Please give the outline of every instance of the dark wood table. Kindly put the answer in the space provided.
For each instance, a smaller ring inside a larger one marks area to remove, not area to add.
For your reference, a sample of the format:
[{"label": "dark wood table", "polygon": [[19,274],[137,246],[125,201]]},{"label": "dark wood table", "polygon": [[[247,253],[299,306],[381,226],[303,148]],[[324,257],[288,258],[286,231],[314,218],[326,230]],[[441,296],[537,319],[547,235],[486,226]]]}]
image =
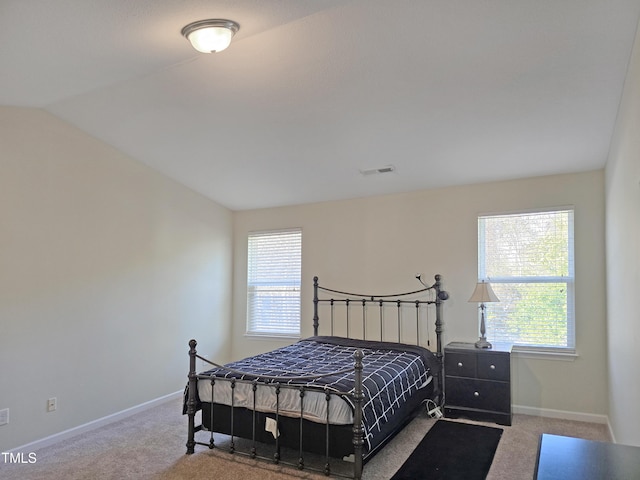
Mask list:
[{"label": "dark wood table", "polygon": [[542,434],[540,440],[536,468],[534,476],[534,480],[629,480],[640,479],[640,448],[636,447],[548,434]]}]

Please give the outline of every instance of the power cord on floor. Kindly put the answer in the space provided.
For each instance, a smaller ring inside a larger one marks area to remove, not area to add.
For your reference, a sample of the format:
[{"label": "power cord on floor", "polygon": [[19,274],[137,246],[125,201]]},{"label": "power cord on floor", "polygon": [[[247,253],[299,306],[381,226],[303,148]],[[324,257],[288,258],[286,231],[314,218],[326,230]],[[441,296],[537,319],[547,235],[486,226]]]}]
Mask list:
[{"label": "power cord on floor", "polygon": [[426,403],[426,407],[427,415],[431,418],[436,418],[438,419],[443,417],[443,414],[440,407],[436,402],[430,399],[427,399]]}]

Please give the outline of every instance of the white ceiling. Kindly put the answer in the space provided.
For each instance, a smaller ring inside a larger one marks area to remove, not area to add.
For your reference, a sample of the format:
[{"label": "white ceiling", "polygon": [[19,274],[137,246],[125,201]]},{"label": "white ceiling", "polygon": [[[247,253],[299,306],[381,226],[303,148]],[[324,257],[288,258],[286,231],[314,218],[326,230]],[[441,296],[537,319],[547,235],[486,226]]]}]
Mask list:
[{"label": "white ceiling", "polygon": [[[503,179],[592,170],[604,167],[640,12],[639,0],[65,0],[0,0],[0,104],[43,108],[136,159],[232,209],[246,209],[359,197]],[[241,26],[229,49],[219,54],[197,54],[179,32],[186,23],[207,18],[229,18]],[[393,164],[397,169],[392,174],[363,176],[358,171]]]}]

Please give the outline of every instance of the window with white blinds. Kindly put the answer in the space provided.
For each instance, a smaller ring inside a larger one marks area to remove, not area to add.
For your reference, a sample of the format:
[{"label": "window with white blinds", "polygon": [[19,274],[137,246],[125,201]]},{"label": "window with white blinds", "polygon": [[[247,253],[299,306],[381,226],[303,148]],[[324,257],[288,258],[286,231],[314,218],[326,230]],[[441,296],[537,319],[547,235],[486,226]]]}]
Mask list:
[{"label": "window with white blinds", "polygon": [[501,215],[482,216],[478,218],[479,278],[490,282],[500,302],[486,303],[486,336],[490,342],[507,342],[522,346],[555,350],[560,349],[571,350],[575,348],[574,301],[574,264],[573,209]]},{"label": "window with white blinds", "polygon": [[247,333],[255,335],[300,336],[301,251],[302,233],[300,229],[275,231],[250,233],[248,237],[247,314]]}]

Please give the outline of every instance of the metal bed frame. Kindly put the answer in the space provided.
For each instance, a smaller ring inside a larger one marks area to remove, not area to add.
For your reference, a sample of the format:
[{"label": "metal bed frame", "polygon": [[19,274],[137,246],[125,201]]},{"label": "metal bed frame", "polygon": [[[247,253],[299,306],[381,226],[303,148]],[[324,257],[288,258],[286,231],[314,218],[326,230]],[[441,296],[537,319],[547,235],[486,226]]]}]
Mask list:
[{"label": "metal bed frame", "polygon": [[[188,420],[187,454],[194,454],[196,444],[212,448],[220,448],[214,441],[214,390],[216,382],[230,382],[231,391],[230,424],[223,433],[230,435],[230,446],[222,450],[255,458],[323,473],[328,476],[332,474],[360,480],[364,463],[389,441],[412,417],[404,422],[371,451],[364,453],[363,409],[363,350],[355,350],[353,368],[319,375],[292,377],[258,376],[254,373],[235,370],[217,364],[197,354],[197,341],[192,339],[189,343],[189,369],[185,408]],[[318,336],[320,323],[319,306],[328,303],[330,310],[330,322],[331,336],[334,336],[334,323],[344,319],[348,338],[350,338],[351,319],[350,310],[356,306],[362,313],[362,339],[367,339],[367,309],[373,305],[379,313],[380,341],[383,341],[385,309],[396,307],[397,316],[397,344],[402,342],[402,308],[408,306],[415,306],[416,324],[416,345],[420,344],[420,306],[435,305],[435,329],[437,345],[435,354],[437,366],[433,376],[433,398],[437,405],[442,405],[442,359],[443,355],[442,342],[443,323],[442,318],[442,304],[448,297],[448,293],[441,289],[441,275],[435,275],[435,283],[428,287],[417,274],[417,278],[425,288],[405,293],[386,295],[367,295],[339,291],[319,286],[318,277],[314,277],[314,313],[313,320],[314,336]],[[300,397],[298,456],[297,463],[286,462],[282,457],[279,435],[275,435],[275,451],[272,457],[259,455],[256,448],[258,441],[256,429],[256,418],[259,414],[254,408],[249,410],[252,426],[242,436],[252,443],[247,452],[236,448],[234,420],[234,397],[235,388],[242,383],[250,385],[255,408],[257,391],[262,387],[275,388],[276,402],[275,421],[278,426],[282,417],[279,410],[281,391],[286,390],[296,390]],[[331,399],[336,397],[348,397],[353,405],[353,475],[349,476],[333,471],[331,466],[329,432],[329,407]],[[325,426],[325,464],[323,469],[305,465],[303,445],[304,397],[308,392],[321,390],[325,395],[327,416]],[[204,429],[203,424],[195,425],[196,412],[200,409],[197,392],[197,381],[205,379],[211,382],[210,420],[211,424],[209,442],[195,441],[195,433]],[[354,371],[354,389],[349,392],[329,391],[318,386],[303,385],[304,383],[323,377],[345,373]],[[239,377],[221,378],[197,373],[196,368],[197,359],[219,368],[223,368]],[[346,317],[338,319],[334,309],[341,305],[345,307]],[[429,293],[431,298],[424,300],[407,298]],[[246,375],[253,376],[252,380],[238,378]],[[330,298],[320,298],[320,293],[325,294]],[[292,380],[302,384],[289,384]]]}]

